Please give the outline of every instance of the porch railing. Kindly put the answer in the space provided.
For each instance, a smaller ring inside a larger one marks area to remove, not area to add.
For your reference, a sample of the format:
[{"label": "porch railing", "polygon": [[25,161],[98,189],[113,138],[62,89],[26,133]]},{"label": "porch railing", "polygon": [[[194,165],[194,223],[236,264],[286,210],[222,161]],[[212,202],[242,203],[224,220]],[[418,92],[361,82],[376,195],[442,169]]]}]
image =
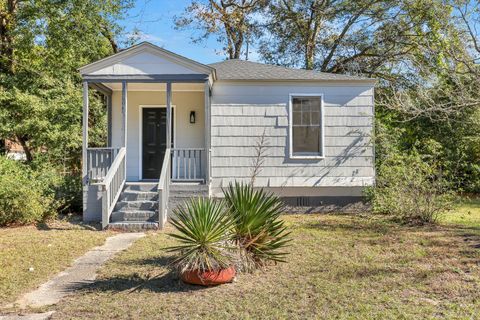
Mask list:
[{"label": "porch railing", "polygon": [[87,148],[87,160],[88,178],[90,182],[99,182],[103,180],[107,174],[115,159],[119,152],[120,148]]},{"label": "porch railing", "polygon": [[110,220],[110,216],[119,197],[121,193],[126,180],[126,163],[125,159],[126,155],[126,151],[125,148],[120,148],[113,162],[107,172],[103,180],[97,184],[101,185],[100,186],[102,194],[102,227],[105,228],[108,226]]},{"label": "porch railing", "polygon": [[168,207],[169,189],[171,177],[170,173],[172,168],[171,167],[171,149],[167,149],[164,156],[162,168],[160,176],[157,190],[158,194],[158,207],[159,219],[158,217],[159,224],[159,228],[162,230],[167,220],[168,211]]},{"label": "porch railing", "polygon": [[183,148],[181,149],[175,148],[171,150],[172,154],[172,180],[181,181],[197,181],[205,179],[205,171],[203,167],[202,163],[206,163],[205,158],[205,149],[201,148]]}]

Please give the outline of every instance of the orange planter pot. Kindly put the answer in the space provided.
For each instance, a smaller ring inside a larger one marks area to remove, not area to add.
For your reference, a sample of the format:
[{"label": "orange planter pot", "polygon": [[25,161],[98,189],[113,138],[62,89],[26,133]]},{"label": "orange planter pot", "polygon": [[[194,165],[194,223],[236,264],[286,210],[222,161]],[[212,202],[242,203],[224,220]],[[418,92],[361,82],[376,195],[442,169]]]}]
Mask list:
[{"label": "orange planter pot", "polygon": [[223,284],[228,283],[232,281],[236,273],[234,267],[229,267],[231,268],[224,269],[217,271],[209,271],[201,272],[194,270],[181,273],[181,279],[185,282],[191,284],[207,286],[211,286]]}]

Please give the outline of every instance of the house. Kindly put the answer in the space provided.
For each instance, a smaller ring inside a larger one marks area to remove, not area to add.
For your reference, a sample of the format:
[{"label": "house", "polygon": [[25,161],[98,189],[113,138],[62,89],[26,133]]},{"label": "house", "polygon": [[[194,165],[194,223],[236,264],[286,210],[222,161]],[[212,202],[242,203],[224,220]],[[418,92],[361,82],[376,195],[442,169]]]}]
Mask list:
[{"label": "house", "polygon": [[[262,162],[255,175],[255,186],[265,188],[281,196],[292,209],[315,210],[342,209],[361,200],[363,188],[374,183],[374,151],[371,139],[374,109],[374,79],[296,69],[238,60],[231,60],[205,65],[145,42],[79,69],[84,82],[83,149],[84,221],[102,221],[103,227],[162,228],[166,221],[168,213],[178,202],[191,196],[221,196],[223,187],[234,181],[250,182],[260,148]],[[88,128],[89,90],[96,90],[106,95],[108,110],[108,148],[88,148]]]},{"label": "house", "polygon": [[4,141],[5,145],[7,159],[8,158],[13,160],[22,161],[26,160],[26,155],[23,148],[22,147],[18,142],[14,140],[7,139]]}]

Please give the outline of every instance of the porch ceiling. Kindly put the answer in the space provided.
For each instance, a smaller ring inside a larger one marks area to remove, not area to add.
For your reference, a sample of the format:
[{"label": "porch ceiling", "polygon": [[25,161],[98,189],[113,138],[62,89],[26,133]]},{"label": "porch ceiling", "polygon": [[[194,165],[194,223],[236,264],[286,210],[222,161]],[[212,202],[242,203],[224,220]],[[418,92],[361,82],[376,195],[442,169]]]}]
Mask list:
[{"label": "porch ceiling", "polygon": [[[166,83],[128,83],[128,91],[166,91]],[[172,92],[179,91],[198,91],[203,92],[205,89],[205,85],[202,83],[172,83]],[[102,83],[107,87],[114,91],[122,91],[122,83]]]}]

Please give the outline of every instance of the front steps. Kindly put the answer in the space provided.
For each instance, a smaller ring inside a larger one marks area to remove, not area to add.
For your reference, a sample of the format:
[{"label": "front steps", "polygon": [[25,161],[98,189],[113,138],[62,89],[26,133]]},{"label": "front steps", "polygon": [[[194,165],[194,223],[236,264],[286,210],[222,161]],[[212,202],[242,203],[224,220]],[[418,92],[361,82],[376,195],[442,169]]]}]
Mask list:
[{"label": "front steps", "polygon": [[129,231],[145,230],[158,228],[158,202],[157,183],[126,183],[111,215],[108,228]]},{"label": "front steps", "polygon": [[[110,218],[109,229],[128,231],[134,231],[158,229],[158,202],[157,183],[131,182],[127,182],[124,187],[112,213]],[[174,208],[176,208],[192,197],[208,197],[208,186],[196,183],[174,183],[170,185],[168,209],[168,217],[172,214]]]}]

